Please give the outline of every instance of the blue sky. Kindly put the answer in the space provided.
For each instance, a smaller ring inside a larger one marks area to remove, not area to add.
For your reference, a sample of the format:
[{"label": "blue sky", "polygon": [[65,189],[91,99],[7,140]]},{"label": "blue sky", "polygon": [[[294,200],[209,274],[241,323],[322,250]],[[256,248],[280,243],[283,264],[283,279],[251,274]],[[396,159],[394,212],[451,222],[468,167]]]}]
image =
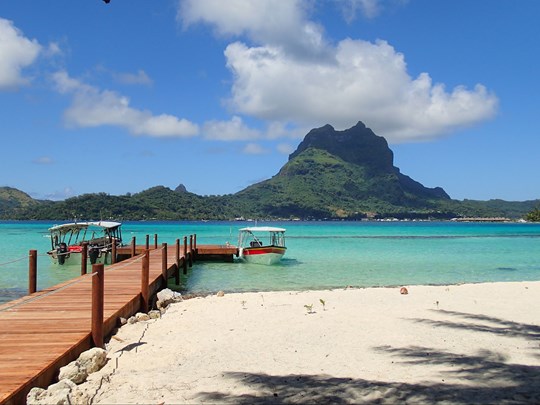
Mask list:
[{"label": "blue sky", "polygon": [[107,4],[100,0],[0,1],[0,108],[2,143],[0,150],[0,185],[18,188],[37,198],[61,199],[86,193],[103,192],[116,195],[138,192],[160,184],[174,189],[180,182],[197,195],[230,194],[276,174],[309,130],[329,123],[340,131],[360,121],[388,140],[400,171],[430,187],[441,186],[454,198],[524,200],[540,198],[538,117],[540,110],[539,48],[540,34],[540,2],[533,0],[295,0],[112,0]]}]

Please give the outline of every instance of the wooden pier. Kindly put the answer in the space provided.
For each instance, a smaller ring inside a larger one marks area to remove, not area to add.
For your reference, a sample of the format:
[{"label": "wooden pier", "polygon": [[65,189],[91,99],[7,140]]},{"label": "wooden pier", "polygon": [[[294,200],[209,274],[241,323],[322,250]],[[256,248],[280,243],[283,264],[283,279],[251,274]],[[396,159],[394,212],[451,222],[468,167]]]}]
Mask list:
[{"label": "wooden pier", "polygon": [[[25,404],[26,396],[32,387],[46,387],[55,381],[59,368],[74,360],[84,351],[94,346],[102,346],[104,337],[110,334],[118,324],[120,317],[128,318],[135,313],[149,309],[149,297],[166,286],[168,278],[175,277],[178,281],[180,272],[186,273],[193,260],[214,259],[218,257],[228,260],[239,253],[234,246],[188,245],[184,237],[184,243],[157,246],[136,245],[120,248],[117,256],[132,256],[108,267],[98,276],[99,265],[94,266],[96,272],[84,275],[59,285],[39,291],[14,301],[0,305],[0,405]],[[100,279],[103,290],[100,307],[95,286]]]}]

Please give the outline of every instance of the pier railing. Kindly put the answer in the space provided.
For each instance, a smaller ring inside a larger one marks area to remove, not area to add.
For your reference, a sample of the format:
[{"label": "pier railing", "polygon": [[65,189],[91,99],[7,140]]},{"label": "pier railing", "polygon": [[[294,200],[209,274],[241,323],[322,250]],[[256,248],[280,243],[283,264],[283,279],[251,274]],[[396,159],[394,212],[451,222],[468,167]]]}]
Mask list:
[{"label": "pier railing", "polygon": [[[168,244],[164,242],[161,246],[161,261],[162,285],[166,286],[171,272],[174,277],[175,285],[180,285],[180,270],[182,266],[182,273],[186,276],[188,267],[192,267],[196,253],[196,235],[190,235],[189,248],[187,242],[187,235],[183,239],[183,249],[181,248],[180,239],[176,239],[174,263],[169,266],[168,259]],[[104,290],[104,264],[92,264],[92,271],[90,275],[92,279],[92,336],[96,346],[103,346],[103,312]],[[37,291],[37,281],[38,269],[37,260],[38,254],[37,250],[30,250],[28,256],[28,296],[15,301],[12,305],[4,305],[0,311],[4,311],[52,294],[64,288],[81,280],[77,278],[60,285],[55,289],[54,287],[45,294],[33,296]],[[139,259],[141,263],[141,312],[147,312],[149,308],[150,298],[149,286],[150,282],[149,275],[149,238],[147,234],[144,250]],[[81,276],[85,276],[87,272],[87,254],[88,244],[84,242],[81,254]],[[137,249],[136,238],[133,237],[130,249],[133,258]],[[117,250],[113,242],[112,262],[116,264]],[[154,243],[153,250],[157,249],[157,233],[154,237]],[[110,267],[111,271],[119,268]]]},{"label": "pier railing", "polygon": [[[38,291],[38,251],[30,250],[28,256],[28,295],[0,306],[0,330],[4,330],[0,344],[0,371],[3,376],[0,382],[0,404],[23,403],[27,392],[34,386],[45,386],[51,383],[57,369],[77,357],[79,353],[93,346],[103,347],[105,338],[117,324],[118,317],[128,317],[137,312],[148,312],[151,305],[151,296],[159,289],[167,286],[169,279],[173,277],[176,285],[180,285],[180,269],[187,275],[187,268],[192,266],[197,254],[196,235],[186,236],[175,241],[174,248],[169,249],[168,243],[157,244],[157,235],[154,235],[154,243],[151,247],[146,236],[145,245],[138,246],[133,238],[131,246],[117,248],[113,260],[123,257],[127,259],[106,267],[102,264],[93,264],[91,273],[87,274],[87,260],[81,260],[81,276],[53,287]],[[33,342],[39,333],[47,333],[47,340],[53,339],[58,341],[44,363],[37,366],[42,370],[32,377],[33,372],[23,372],[38,357],[43,358],[42,348],[33,344],[25,345],[26,338]],[[21,366],[1,355],[15,349],[20,351]],[[16,318],[18,327],[11,326]],[[60,322],[59,317],[68,317]],[[91,310],[84,315],[86,308]],[[57,340],[53,336],[63,337]]]}]

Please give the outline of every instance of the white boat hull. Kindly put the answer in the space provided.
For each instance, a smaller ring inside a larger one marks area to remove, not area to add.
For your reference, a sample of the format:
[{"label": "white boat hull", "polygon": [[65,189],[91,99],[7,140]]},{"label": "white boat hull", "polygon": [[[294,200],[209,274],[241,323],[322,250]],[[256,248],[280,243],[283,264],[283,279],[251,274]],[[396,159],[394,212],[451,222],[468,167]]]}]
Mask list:
[{"label": "white boat hull", "polygon": [[241,249],[240,253],[240,257],[247,262],[256,264],[271,265],[280,262],[286,251],[286,249],[281,247],[262,247],[258,248],[247,248]]}]

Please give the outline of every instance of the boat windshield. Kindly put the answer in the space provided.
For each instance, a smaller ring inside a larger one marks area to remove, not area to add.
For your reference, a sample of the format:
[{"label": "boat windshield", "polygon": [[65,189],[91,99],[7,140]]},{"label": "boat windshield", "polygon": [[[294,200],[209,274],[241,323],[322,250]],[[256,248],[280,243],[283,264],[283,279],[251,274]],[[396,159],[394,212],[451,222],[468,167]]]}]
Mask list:
[{"label": "boat windshield", "polygon": [[285,247],[285,229],[279,228],[266,228],[262,227],[260,228],[245,228],[240,230],[239,243],[239,247],[253,247],[268,246]]}]

